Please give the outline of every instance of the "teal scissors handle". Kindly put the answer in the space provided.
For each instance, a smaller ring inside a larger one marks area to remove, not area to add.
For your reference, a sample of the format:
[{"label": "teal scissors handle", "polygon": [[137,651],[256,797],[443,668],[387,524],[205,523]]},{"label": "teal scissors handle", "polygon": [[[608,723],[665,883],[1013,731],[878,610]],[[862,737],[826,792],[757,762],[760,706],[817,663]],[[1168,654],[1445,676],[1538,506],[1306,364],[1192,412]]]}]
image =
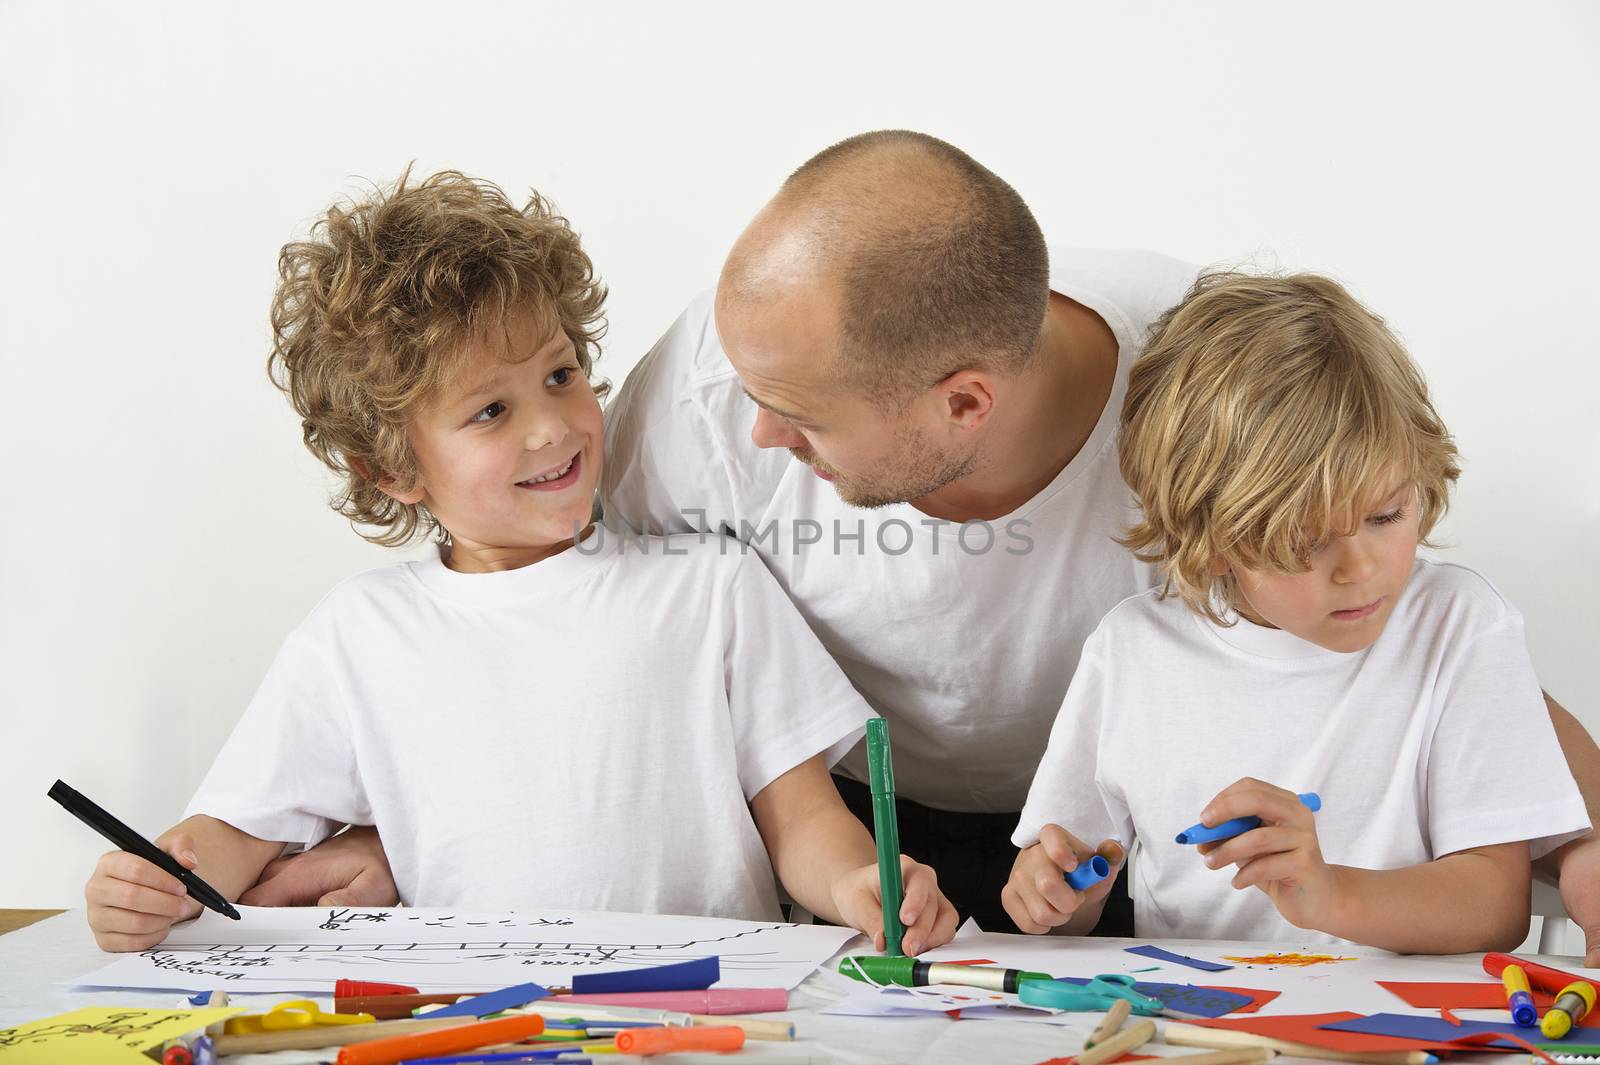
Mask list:
[{"label": "teal scissors handle", "polygon": [[1134,990],[1135,980],[1124,974],[1110,974],[1097,977],[1085,984],[1075,984],[1062,981],[1023,981],[1017,992],[1023,1003],[1076,1012],[1099,1012],[1107,1010],[1119,999],[1128,1001],[1134,1013],[1145,1016],[1160,1016],[1165,1008],[1160,1000],[1141,994]]},{"label": "teal scissors handle", "polygon": [[1162,1014],[1166,1006],[1161,1000],[1141,994],[1135,990],[1136,981],[1128,974],[1103,974],[1096,977],[1084,986],[1085,990],[1103,998],[1114,1000],[1119,998],[1128,1001],[1134,1013],[1145,1016],[1157,1016]]},{"label": "teal scissors handle", "polygon": [[1102,1012],[1109,1009],[1116,998],[1090,990],[1086,985],[1075,984],[1057,980],[1026,980],[1018,986],[1018,995],[1021,1001],[1026,1004],[1074,1012]]}]

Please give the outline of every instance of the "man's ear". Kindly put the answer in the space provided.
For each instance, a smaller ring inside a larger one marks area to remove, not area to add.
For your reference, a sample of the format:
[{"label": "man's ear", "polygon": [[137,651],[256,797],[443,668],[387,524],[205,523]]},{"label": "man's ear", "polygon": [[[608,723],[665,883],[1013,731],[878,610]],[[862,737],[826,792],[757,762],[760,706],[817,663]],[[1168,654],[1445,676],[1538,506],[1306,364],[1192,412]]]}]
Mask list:
[{"label": "man's ear", "polygon": [[[385,477],[377,480],[376,487],[382,492],[404,505],[414,505],[423,499],[426,492],[419,475],[414,486],[401,492],[395,489],[396,482],[394,478]],[[371,468],[364,460],[351,457],[348,463],[354,471],[365,480],[372,481]]]},{"label": "man's ear", "polygon": [[979,368],[954,372],[935,387],[942,406],[941,412],[957,429],[974,430],[984,425],[992,414],[996,400],[995,378],[992,374]]}]

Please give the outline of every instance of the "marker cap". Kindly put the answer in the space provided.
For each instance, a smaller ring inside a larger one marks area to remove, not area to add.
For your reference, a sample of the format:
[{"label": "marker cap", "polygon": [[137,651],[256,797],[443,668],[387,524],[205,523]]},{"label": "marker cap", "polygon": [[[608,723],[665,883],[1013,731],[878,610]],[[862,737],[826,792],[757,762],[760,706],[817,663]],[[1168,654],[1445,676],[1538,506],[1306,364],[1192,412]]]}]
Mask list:
[{"label": "marker cap", "polygon": [[1101,855],[1096,854],[1086,861],[1081,863],[1073,870],[1065,873],[1064,877],[1068,884],[1077,890],[1083,891],[1105,879],[1110,873],[1109,861]]}]

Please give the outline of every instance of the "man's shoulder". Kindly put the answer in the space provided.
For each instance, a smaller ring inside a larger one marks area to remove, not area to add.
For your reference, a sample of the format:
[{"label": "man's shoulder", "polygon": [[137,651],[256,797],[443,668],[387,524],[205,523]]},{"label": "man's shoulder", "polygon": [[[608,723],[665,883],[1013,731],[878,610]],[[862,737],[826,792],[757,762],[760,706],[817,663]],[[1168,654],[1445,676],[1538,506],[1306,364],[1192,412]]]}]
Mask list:
[{"label": "man's shoulder", "polygon": [[[629,374],[606,411],[605,445],[606,463],[599,494],[606,513],[635,524],[664,529],[710,527],[759,514],[784,471],[789,456],[783,450],[758,450],[750,441],[756,410],[723,350],[713,321],[714,291],[709,290],[694,298],[666,333]],[[692,508],[706,511],[705,521],[690,523],[684,516]]]},{"label": "man's shoulder", "polygon": [[1154,324],[1157,318],[1185,296],[1201,271],[1198,265],[1167,255],[1144,249],[1108,249],[1050,245],[1051,287],[1073,298],[1085,297],[1090,304],[1108,305],[1120,312],[1134,330],[1142,332]]},{"label": "man's shoulder", "polygon": [[627,380],[632,381],[639,377],[670,376],[677,382],[695,387],[717,387],[731,380],[737,388],[737,378],[720,342],[714,321],[715,288],[704,290],[693,297],[668,329],[628,375]]}]

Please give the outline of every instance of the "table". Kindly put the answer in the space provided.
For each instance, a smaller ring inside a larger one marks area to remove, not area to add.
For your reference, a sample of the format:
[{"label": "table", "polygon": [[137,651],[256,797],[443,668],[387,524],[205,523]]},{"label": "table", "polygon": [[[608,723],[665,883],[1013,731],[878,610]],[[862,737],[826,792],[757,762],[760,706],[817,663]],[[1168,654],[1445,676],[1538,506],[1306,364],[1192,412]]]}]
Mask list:
[{"label": "table", "polygon": [[[784,1013],[765,1015],[793,1020],[801,1037],[796,1043],[756,1043],[758,1049],[727,1058],[728,1064],[777,1062],[807,1052],[851,1065],[974,1065],[1027,1065],[1075,1053],[1098,1015],[1085,1015],[1082,1024],[1069,1027],[1013,1021],[953,1020],[941,1014],[910,1018],[862,1018],[824,1015],[816,1011],[840,998],[837,974],[815,973],[790,995],[791,1008]],[[93,1004],[169,1007],[176,1003],[173,993],[73,991],[65,983],[104,964],[105,956],[95,947],[82,909],[64,911],[0,937],[0,1028]],[[1363,955],[1362,990],[1331,1002],[1318,994],[1318,980],[1303,981],[1263,1011],[1289,1014],[1335,1010],[1407,1012],[1405,1005],[1369,981],[1376,979],[1417,980],[1484,980],[1479,956],[1399,957],[1360,947],[1337,952]],[[1240,968],[1215,976],[1171,969],[1143,978],[1273,988],[1262,971]],[[1191,941],[1159,944],[1177,952],[1209,957],[1273,949],[1270,945]],[[242,1055],[224,1059],[231,1065],[271,1065],[326,1060],[328,1052],[282,1052],[271,1055]],[[1522,1065],[1526,1056],[1467,1054],[1453,1056],[1451,1065]],[[1069,958],[1075,944],[1112,949],[1149,942],[1142,940],[1063,941],[1063,958]],[[1157,1043],[1140,1052],[1165,1057],[1199,1052]],[[292,995],[248,996],[263,1008]],[[1552,958],[1547,964],[1572,970],[1581,959]],[[1038,945],[1038,938],[1017,936],[1005,939]],[[1285,1065],[1300,1060],[1283,1057]]]},{"label": "table", "polygon": [[0,935],[16,930],[63,912],[59,909],[0,909]]}]

